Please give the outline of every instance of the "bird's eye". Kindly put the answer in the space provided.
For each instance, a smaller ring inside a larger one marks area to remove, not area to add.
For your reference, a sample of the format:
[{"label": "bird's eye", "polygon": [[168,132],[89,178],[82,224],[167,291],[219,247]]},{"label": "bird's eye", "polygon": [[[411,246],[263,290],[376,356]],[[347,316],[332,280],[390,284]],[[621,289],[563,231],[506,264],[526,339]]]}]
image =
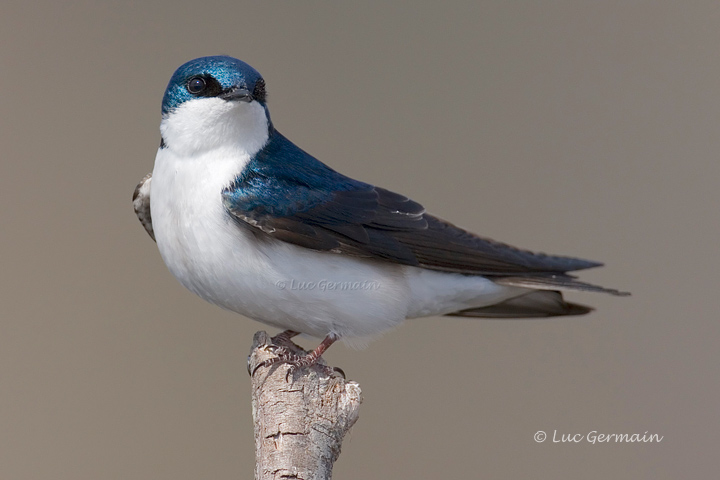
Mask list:
[{"label": "bird's eye", "polygon": [[201,77],[192,77],[187,83],[187,90],[192,94],[197,94],[201,93],[206,89],[207,83],[205,79]]}]

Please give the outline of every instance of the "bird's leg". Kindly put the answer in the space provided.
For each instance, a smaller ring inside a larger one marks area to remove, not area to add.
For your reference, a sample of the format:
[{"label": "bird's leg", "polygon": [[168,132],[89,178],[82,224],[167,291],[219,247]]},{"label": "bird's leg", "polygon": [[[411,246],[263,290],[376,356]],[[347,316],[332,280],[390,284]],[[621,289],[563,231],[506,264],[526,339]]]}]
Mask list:
[{"label": "bird's leg", "polygon": [[[331,333],[311,352],[305,355],[297,355],[288,351],[279,352],[278,356],[264,361],[258,364],[252,373],[253,374],[261,367],[268,367],[280,363],[288,363],[290,367],[286,376],[287,378],[298,369],[315,365],[324,352],[340,337]],[[273,342],[279,337],[280,342],[290,341],[290,338],[298,333],[288,330],[273,338]],[[329,375],[336,371],[326,366],[326,368]]]},{"label": "bird's leg", "polygon": [[291,364],[291,372],[299,368],[313,366],[322,355],[339,337],[334,334],[329,334],[312,352],[304,356],[299,357],[295,362],[286,362]]}]

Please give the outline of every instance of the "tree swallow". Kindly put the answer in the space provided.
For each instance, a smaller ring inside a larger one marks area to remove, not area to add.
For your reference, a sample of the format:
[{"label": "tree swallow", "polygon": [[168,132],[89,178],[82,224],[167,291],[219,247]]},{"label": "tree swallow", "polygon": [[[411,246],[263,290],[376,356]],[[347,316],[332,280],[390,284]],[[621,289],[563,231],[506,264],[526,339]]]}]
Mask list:
[{"label": "tree swallow", "polygon": [[395,327],[406,319],[442,315],[490,318],[544,317],[586,314],[592,308],[564,301],[561,291],[576,290],[624,295],[628,294],[578,281],[569,272],[602,265],[593,261],[534,253],[481,237],[427,213],[422,205],[402,195],[340,174],[298,147],[276,130],[269,115],[265,81],[253,67],[230,56],[212,56],[195,59],[181,66],[171,77],[162,101],[161,140],[153,171],[136,188],[132,202],[139,219],[157,245],[165,264],[181,284],[204,299],[223,308],[284,330],[281,341],[302,332],[325,340],[307,357],[285,356],[294,368],[310,365],[337,339],[366,338]]}]

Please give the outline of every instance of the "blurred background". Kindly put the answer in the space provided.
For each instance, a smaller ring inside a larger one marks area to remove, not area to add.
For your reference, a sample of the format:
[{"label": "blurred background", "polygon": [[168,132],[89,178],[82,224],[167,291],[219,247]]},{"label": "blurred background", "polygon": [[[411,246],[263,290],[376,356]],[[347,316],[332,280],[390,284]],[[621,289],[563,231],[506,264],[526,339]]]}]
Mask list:
[{"label": "blurred background", "polygon": [[[435,318],[410,321],[358,352],[338,344],[325,357],[361,384],[365,396],[360,419],[347,439],[334,473],[337,479],[535,478],[638,479],[711,478],[717,475],[720,420],[718,277],[720,146],[720,5],[717,1],[361,2],[70,2],[5,0],[0,8],[1,161],[0,318],[0,479],[141,479],[252,478],[254,457],[249,381],[245,364],[254,331],[267,327],[207,304],[182,288],[167,271],[155,247],[134,216],[130,199],[136,183],[154,167],[163,90],[176,67],[197,56],[228,54],[248,62],[265,76],[274,125],[300,146],[343,173],[403,193],[427,206],[432,213],[483,235],[529,249],[605,261],[606,267],[582,273],[587,281],[634,292],[629,298],[577,293],[566,297],[598,308],[586,317],[528,321],[487,321]],[[554,444],[551,436],[594,432],[662,435],[661,443]],[[548,433],[545,443],[532,439],[538,430]],[[315,347],[317,339],[300,339],[304,347]]]}]

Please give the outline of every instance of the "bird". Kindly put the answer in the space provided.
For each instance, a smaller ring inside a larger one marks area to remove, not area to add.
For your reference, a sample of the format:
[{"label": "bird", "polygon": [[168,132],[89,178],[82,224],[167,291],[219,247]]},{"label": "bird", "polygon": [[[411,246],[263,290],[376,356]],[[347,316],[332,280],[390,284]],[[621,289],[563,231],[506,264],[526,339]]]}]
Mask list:
[{"label": "bird", "polygon": [[179,66],[170,79],[162,99],[161,140],[152,172],[144,177],[133,194],[133,208],[146,231],[155,241],[166,267],[182,285],[210,303],[284,331],[276,337],[280,344],[301,333],[323,339],[317,348],[303,356],[283,351],[278,361],[289,363],[292,369],[313,365],[336,340],[363,342],[397,326],[407,319],[434,316],[452,316],[502,319],[584,315],[593,308],[564,300],[563,291],[588,291],[624,296],[630,293],[582,282],[571,272],[602,266],[600,262],[532,252],[476,235],[428,213],[422,205],[401,194],[345,176],[301,149],[276,129],[269,113],[265,80],[253,67],[235,58],[223,55],[197,58]]}]

